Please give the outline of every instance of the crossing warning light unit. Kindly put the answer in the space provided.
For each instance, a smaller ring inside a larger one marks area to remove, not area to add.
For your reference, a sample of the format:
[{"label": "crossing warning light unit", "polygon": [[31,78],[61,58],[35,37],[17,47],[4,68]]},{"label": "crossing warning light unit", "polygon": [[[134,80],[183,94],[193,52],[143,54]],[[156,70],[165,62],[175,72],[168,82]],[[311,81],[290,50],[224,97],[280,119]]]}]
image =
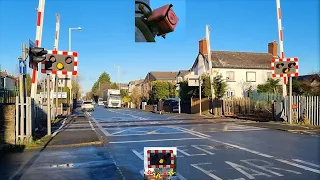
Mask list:
[{"label": "crossing warning light unit", "polygon": [[53,50],[48,50],[48,54],[46,56],[46,60],[42,61],[42,65],[41,72],[45,74],[72,75],[77,75],[78,71],[77,66],[78,68],[78,53],[76,52],[59,51]]},{"label": "crossing warning light unit", "polygon": [[279,77],[290,77],[297,76],[299,75],[298,70],[298,58],[278,58],[273,58],[271,61],[271,62],[272,77],[276,78]]},{"label": "crossing warning light unit", "polygon": [[177,148],[175,147],[144,147],[144,177],[149,179],[150,177],[153,178],[167,178],[172,176],[176,176],[176,164],[177,157],[176,159],[177,153]]}]

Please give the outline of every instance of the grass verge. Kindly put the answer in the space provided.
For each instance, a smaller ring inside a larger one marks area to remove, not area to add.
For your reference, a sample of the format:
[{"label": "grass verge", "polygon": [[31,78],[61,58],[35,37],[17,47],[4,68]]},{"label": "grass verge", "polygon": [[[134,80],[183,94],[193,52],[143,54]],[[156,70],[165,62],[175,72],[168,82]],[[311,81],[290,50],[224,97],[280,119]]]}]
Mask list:
[{"label": "grass verge", "polygon": [[25,145],[25,149],[27,150],[34,149],[38,149],[44,147],[50,140],[51,138],[52,137],[47,135],[45,136],[40,139],[35,140],[30,142]]}]

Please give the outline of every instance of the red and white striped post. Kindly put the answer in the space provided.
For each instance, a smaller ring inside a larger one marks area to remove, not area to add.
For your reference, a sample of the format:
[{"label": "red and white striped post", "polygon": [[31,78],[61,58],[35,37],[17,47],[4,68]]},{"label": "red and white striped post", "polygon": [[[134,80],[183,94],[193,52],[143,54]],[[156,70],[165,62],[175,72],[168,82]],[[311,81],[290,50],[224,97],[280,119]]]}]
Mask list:
[{"label": "red and white striped post", "polygon": [[[284,60],[286,60],[286,58],[284,58],[284,54],[283,41],[283,35],[282,20],[280,4],[280,0],[276,0],[277,13],[278,25],[278,30],[279,42],[280,54],[280,58]],[[283,97],[286,97],[287,95],[287,91],[286,87],[287,81],[287,77],[283,77]]]},{"label": "red and white striped post", "polygon": [[[36,46],[41,47],[42,33],[43,26],[44,10],[45,4],[45,0],[39,0],[39,4],[37,10],[37,14],[36,31],[36,38],[35,42]],[[32,67],[32,79],[31,94],[31,98],[35,98],[37,93],[37,80],[38,78],[37,67]]]},{"label": "red and white striped post", "polygon": [[[54,50],[58,50],[59,39],[60,25],[60,15],[58,14],[56,14],[56,28],[55,35],[54,46]],[[54,87],[54,88],[51,89],[52,95],[55,91],[56,93],[56,102],[55,104],[56,114],[57,116],[58,102],[58,93],[57,95],[58,89],[58,85],[57,80],[58,82],[58,76],[53,74],[51,74]],[[54,103],[54,99],[52,96],[52,102],[54,105],[53,101]]]}]

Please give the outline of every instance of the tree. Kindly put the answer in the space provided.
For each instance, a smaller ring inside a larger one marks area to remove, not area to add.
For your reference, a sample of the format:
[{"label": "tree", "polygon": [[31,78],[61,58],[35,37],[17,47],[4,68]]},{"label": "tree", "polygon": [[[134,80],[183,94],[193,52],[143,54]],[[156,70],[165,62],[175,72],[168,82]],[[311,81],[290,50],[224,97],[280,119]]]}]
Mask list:
[{"label": "tree", "polygon": [[110,84],[110,89],[119,89],[119,85],[118,87],[117,83],[114,82]]},{"label": "tree", "polygon": [[166,83],[168,83],[169,95],[170,98],[175,98],[176,96],[176,86],[169,82]]},{"label": "tree", "polygon": [[128,96],[128,91],[124,89],[121,89],[120,92],[121,97],[124,98],[126,96]]},{"label": "tree", "polygon": [[108,73],[104,72],[99,76],[99,77],[97,81],[94,84],[91,89],[91,91],[94,95],[98,96],[100,95],[101,97],[102,92],[104,89],[103,90],[102,86],[106,87],[104,86],[109,86],[111,83],[110,79],[110,75]]},{"label": "tree", "polygon": [[227,85],[222,78],[222,75],[217,75],[217,76],[213,78],[213,86],[215,98],[218,99],[222,98],[225,94],[227,90]]},{"label": "tree", "polygon": [[134,103],[136,107],[140,107],[139,106],[141,102],[141,98],[142,96],[140,88],[135,87],[133,90],[133,92],[131,94],[130,99],[131,97],[131,102],[132,102]]},{"label": "tree", "polygon": [[204,75],[201,77],[203,82],[202,85],[202,94],[201,92],[202,97],[211,97],[211,87],[210,80],[210,76],[206,75]]},{"label": "tree", "polygon": [[30,74],[27,74],[26,77],[26,87],[27,95],[29,98],[31,94],[31,90],[32,82]]},{"label": "tree", "polygon": [[260,93],[279,93],[279,92],[281,89],[281,85],[279,85],[280,79],[267,78],[269,79],[263,84],[259,84],[257,87],[257,91]]},{"label": "tree", "polygon": [[72,81],[72,90],[71,90],[74,97],[75,98],[79,99],[81,97],[80,86],[79,82],[76,80],[77,81]]},{"label": "tree", "polygon": [[157,81],[153,81],[151,84],[151,90],[150,97],[153,101],[157,101],[161,99],[166,99],[168,98],[170,93],[169,92],[169,83],[167,82]]}]

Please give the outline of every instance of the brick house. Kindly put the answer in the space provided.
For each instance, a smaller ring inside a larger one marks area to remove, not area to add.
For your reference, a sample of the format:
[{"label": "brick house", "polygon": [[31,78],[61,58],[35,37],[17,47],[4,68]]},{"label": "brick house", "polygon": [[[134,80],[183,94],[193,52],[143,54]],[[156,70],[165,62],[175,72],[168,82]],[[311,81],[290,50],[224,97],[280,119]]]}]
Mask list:
[{"label": "brick house", "polygon": [[145,78],[143,82],[142,89],[142,93],[143,95],[148,94],[151,88],[151,82],[154,81],[158,81],[169,82],[175,85],[177,81],[176,82],[176,78],[179,72],[173,72],[169,71],[165,72],[166,71],[160,72],[162,71],[156,71],[158,72],[152,71],[154,72],[148,72],[148,73]]},{"label": "brick house", "polygon": [[[219,74],[222,75],[228,86],[226,96],[229,97],[243,97],[247,96],[247,91],[249,87],[255,89],[258,84],[262,84],[266,82],[267,78],[271,77],[271,59],[274,57],[278,57],[278,45],[276,41],[275,41],[268,44],[268,52],[242,52],[220,51],[211,51],[212,69],[214,76]],[[207,58],[208,56],[207,48],[206,39],[199,40],[199,52],[193,65],[190,71],[195,75],[200,75],[209,73],[209,66]]]}]

